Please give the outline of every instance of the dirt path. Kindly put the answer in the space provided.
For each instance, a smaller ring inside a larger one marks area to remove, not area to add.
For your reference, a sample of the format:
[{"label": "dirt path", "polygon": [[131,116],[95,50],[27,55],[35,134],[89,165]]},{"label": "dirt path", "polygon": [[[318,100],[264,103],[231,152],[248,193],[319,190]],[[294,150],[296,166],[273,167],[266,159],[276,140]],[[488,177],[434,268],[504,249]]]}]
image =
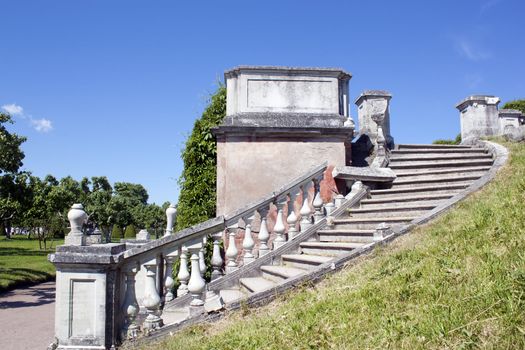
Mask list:
[{"label": "dirt path", "polygon": [[0,294],[0,319],[3,323],[3,327],[0,327],[0,349],[5,350],[13,350],[46,349],[49,344],[53,341],[54,329],[54,312],[55,290],[55,282],[48,282],[30,287],[17,289],[6,293]]}]

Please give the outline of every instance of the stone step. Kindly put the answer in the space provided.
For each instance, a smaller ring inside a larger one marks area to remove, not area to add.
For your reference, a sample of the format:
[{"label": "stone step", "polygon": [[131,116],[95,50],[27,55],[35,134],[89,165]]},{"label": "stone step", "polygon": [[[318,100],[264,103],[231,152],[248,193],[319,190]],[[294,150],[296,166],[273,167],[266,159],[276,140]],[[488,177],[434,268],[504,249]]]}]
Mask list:
[{"label": "stone step", "polygon": [[190,312],[189,307],[174,307],[170,308],[166,308],[163,310],[162,317],[164,323],[167,324],[176,324],[181,322],[185,320],[190,316]]},{"label": "stone step", "polygon": [[224,302],[225,303],[229,303],[238,300],[247,296],[248,296],[248,293],[244,292],[239,289],[224,289],[219,291],[219,293]]},{"label": "stone step", "polygon": [[439,149],[433,148],[421,148],[413,149],[407,148],[409,149],[398,149],[390,151],[393,155],[406,154],[419,154],[423,153],[428,154],[428,153],[443,154],[455,154],[476,153],[487,153],[488,151],[483,148],[465,148],[457,149],[455,148],[451,149],[437,148]]},{"label": "stone step", "polygon": [[305,254],[286,254],[281,256],[282,261],[285,266],[289,266],[294,267],[305,269],[312,269],[322,264],[332,260],[332,258],[324,256]]},{"label": "stone step", "polygon": [[347,217],[350,218],[360,219],[363,218],[371,218],[375,216],[380,216],[384,218],[397,217],[418,217],[425,214],[429,210],[433,209],[436,206],[425,206],[424,209],[416,210],[418,209],[413,209],[397,208],[393,211],[391,206],[388,211],[383,208],[379,208],[373,209],[369,211],[364,211],[350,212]]},{"label": "stone step", "polygon": [[424,154],[415,154],[399,155],[395,155],[390,157],[390,162],[409,161],[416,161],[421,162],[426,161],[449,160],[471,160],[488,159],[492,159],[492,155],[485,153],[477,153],[469,154],[471,153],[461,154]]},{"label": "stone step", "polygon": [[340,229],[335,228],[330,230],[318,230],[319,240],[322,242],[343,242],[364,243],[368,243],[373,241],[373,237],[375,230],[371,229],[367,230],[362,230]]},{"label": "stone step", "polygon": [[471,183],[470,181],[468,182],[462,182],[458,183],[441,185],[442,184],[437,184],[429,186],[413,186],[409,188],[396,188],[371,190],[370,193],[373,199],[377,196],[391,194],[416,194],[421,195],[429,193],[434,193],[434,191],[441,191],[462,190],[468,187]]},{"label": "stone step", "polygon": [[[445,186],[449,188],[433,188],[436,186],[424,186],[424,188],[428,188],[428,190],[421,190],[421,187],[416,191],[411,192],[406,189],[400,188],[391,193],[386,192],[385,194],[377,193],[372,196],[372,199],[377,199],[379,200],[393,198],[404,196],[418,195],[423,196],[430,195],[447,194],[452,196],[460,192],[466,188],[464,184],[456,187],[457,183],[454,184],[447,185]],[[468,183],[466,186],[468,187]],[[435,185],[438,186],[438,184]]]},{"label": "stone step", "polygon": [[262,272],[262,277],[273,281],[279,283],[286,279],[291,278],[297,276],[306,272],[306,270],[301,268],[285,266],[264,265],[260,268]]},{"label": "stone step", "polygon": [[392,170],[401,169],[415,169],[436,168],[459,167],[481,166],[488,165],[492,165],[493,161],[492,159],[478,159],[474,160],[445,160],[427,161],[421,162],[415,161],[399,162],[401,161],[390,163],[389,166]]},{"label": "stone step", "polygon": [[428,201],[438,201],[452,197],[455,194],[445,193],[440,194],[433,194],[421,195],[417,194],[402,196],[396,196],[395,194],[389,197],[373,198],[367,199],[363,199],[360,203],[362,208],[365,205],[371,205],[388,204],[400,202],[401,203],[409,202]]},{"label": "stone step", "polygon": [[334,220],[335,225],[334,229],[339,230],[347,230],[345,229],[353,230],[357,229],[360,230],[362,229],[375,230],[380,223],[384,222],[393,227],[401,226],[407,224],[417,217],[395,216],[397,217],[378,217],[344,218],[339,218]]},{"label": "stone step", "polygon": [[309,254],[331,256],[335,256],[352,251],[353,250],[359,248],[365,244],[363,243],[337,242],[301,242],[300,245],[301,249],[304,254]]},{"label": "stone step", "polygon": [[451,145],[429,144],[398,144],[396,148],[397,151],[397,149],[401,150],[406,149],[469,149],[473,148],[471,146],[461,145]]},{"label": "stone step", "polygon": [[350,209],[349,213],[352,217],[356,214],[364,214],[375,215],[379,213],[391,212],[408,211],[424,211],[433,209],[435,206],[435,204],[426,204],[422,203],[410,204],[403,203],[401,204],[397,204],[384,207],[380,207],[376,208],[368,206],[363,207],[359,208],[354,208]]},{"label": "stone step", "polygon": [[[363,203],[363,201],[358,209],[368,209],[383,210],[387,210],[392,207],[397,207],[405,205],[413,207],[417,206],[434,207],[442,203],[443,199],[436,200],[429,200],[397,201],[399,202],[387,200],[382,203],[373,203],[371,204],[367,202]],[[444,199],[450,198],[452,196],[448,195]]]},{"label": "stone step", "polygon": [[240,285],[250,292],[255,293],[263,291],[272,288],[276,286],[275,282],[262,277],[247,277],[245,278],[240,278],[239,281]]},{"label": "stone step", "polygon": [[433,176],[414,179],[407,179],[401,180],[392,184],[392,188],[398,188],[396,189],[405,188],[410,188],[414,186],[428,186],[434,184],[438,184],[442,185],[458,183],[470,183],[480,178],[482,175],[468,175],[466,176],[443,176],[440,181],[438,176]]},{"label": "stone step", "polygon": [[432,175],[424,174],[414,174],[416,175],[397,177],[393,182],[393,184],[403,184],[423,182],[427,181],[434,182],[439,180],[448,181],[461,181],[459,179],[463,178],[463,181],[474,180],[484,175],[487,171],[479,171],[475,172],[458,172],[446,174],[430,174]]},{"label": "stone step", "polygon": [[448,174],[461,173],[466,174],[472,172],[486,172],[492,167],[488,166],[478,166],[476,167],[464,167],[454,168],[434,169],[436,168],[430,169],[422,169],[400,170],[396,170],[395,173],[398,178],[403,177],[407,177],[421,175],[431,175]]}]

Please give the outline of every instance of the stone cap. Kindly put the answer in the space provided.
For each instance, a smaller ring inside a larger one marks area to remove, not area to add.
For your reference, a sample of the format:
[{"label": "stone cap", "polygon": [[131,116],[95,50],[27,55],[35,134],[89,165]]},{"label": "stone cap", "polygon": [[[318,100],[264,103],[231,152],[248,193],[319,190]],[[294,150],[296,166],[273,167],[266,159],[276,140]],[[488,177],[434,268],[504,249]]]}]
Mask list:
[{"label": "stone cap", "polygon": [[499,97],[491,95],[471,95],[463,100],[456,104],[456,108],[461,111],[463,111],[466,107],[475,103],[487,105],[498,105],[500,101]]},{"label": "stone cap", "polygon": [[359,105],[363,102],[364,99],[369,98],[374,98],[381,97],[385,98],[389,100],[392,98],[392,94],[387,91],[383,90],[364,90],[359,96],[356,100],[354,104]]},{"label": "stone cap", "polygon": [[220,126],[255,127],[286,128],[339,128],[344,127],[344,123],[348,118],[338,114],[326,114],[304,113],[285,113],[263,112],[259,113],[255,112],[241,113],[226,116]]},{"label": "stone cap", "polygon": [[518,118],[523,117],[523,115],[521,111],[514,109],[503,109],[499,110],[499,115],[497,115],[501,118],[503,117],[510,118]]},{"label": "stone cap", "polygon": [[351,74],[339,68],[311,67],[300,67],[278,66],[258,66],[244,65],[240,65],[226,71],[225,71],[224,75],[225,79],[239,75],[239,73],[244,72],[260,72],[262,71],[267,72],[269,71],[274,72],[278,72],[284,75],[310,75],[314,74],[319,75],[336,76],[340,79],[346,80],[350,80],[352,76]]}]

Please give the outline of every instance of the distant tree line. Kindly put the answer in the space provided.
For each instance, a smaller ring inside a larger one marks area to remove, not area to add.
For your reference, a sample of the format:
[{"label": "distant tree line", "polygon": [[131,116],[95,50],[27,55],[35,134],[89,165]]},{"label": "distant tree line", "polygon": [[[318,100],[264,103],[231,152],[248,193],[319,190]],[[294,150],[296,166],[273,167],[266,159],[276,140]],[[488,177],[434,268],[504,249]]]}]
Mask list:
[{"label": "distant tree line", "polygon": [[42,179],[26,171],[20,171],[25,156],[20,147],[27,138],[8,131],[5,126],[13,121],[9,114],[0,113],[0,233],[10,238],[12,234],[19,231],[39,239],[45,249],[48,240],[58,237],[63,237],[68,228],[67,213],[73,203],[82,203],[89,216],[87,230],[97,228],[108,238],[118,239],[123,237],[122,231],[125,230],[125,237],[134,237],[136,229],[146,228],[152,230],[159,230],[166,224],[164,211],[169,204],[165,202],[162,207],[147,203],[148,194],[143,185],[123,182],[116,182],[113,187],[105,176],[85,178],[78,181],[69,176],[59,180],[50,174]]}]

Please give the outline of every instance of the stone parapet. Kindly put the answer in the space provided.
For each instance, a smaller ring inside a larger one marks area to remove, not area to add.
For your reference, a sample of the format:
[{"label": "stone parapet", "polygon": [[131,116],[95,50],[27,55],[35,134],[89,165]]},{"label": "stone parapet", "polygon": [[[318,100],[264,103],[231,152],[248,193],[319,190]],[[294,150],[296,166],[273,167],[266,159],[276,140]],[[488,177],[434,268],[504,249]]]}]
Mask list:
[{"label": "stone parapet", "polygon": [[498,117],[498,105],[500,101],[499,97],[488,95],[472,95],[459,102],[455,107],[460,111],[461,125],[461,132],[462,140],[465,144],[477,139],[484,137],[496,136],[500,134],[500,127]]},{"label": "stone parapet", "polygon": [[386,147],[390,149],[394,147],[394,140],[390,132],[390,123],[389,106],[392,96],[389,92],[382,90],[364,90],[355,101],[358,108],[359,132],[362,135],[367,135],[375,145],[378,134],[378,124],[373,120],[374,116],[381,115],[384,116],[380,124],[381,124],[382,129],[386,143]]}]

